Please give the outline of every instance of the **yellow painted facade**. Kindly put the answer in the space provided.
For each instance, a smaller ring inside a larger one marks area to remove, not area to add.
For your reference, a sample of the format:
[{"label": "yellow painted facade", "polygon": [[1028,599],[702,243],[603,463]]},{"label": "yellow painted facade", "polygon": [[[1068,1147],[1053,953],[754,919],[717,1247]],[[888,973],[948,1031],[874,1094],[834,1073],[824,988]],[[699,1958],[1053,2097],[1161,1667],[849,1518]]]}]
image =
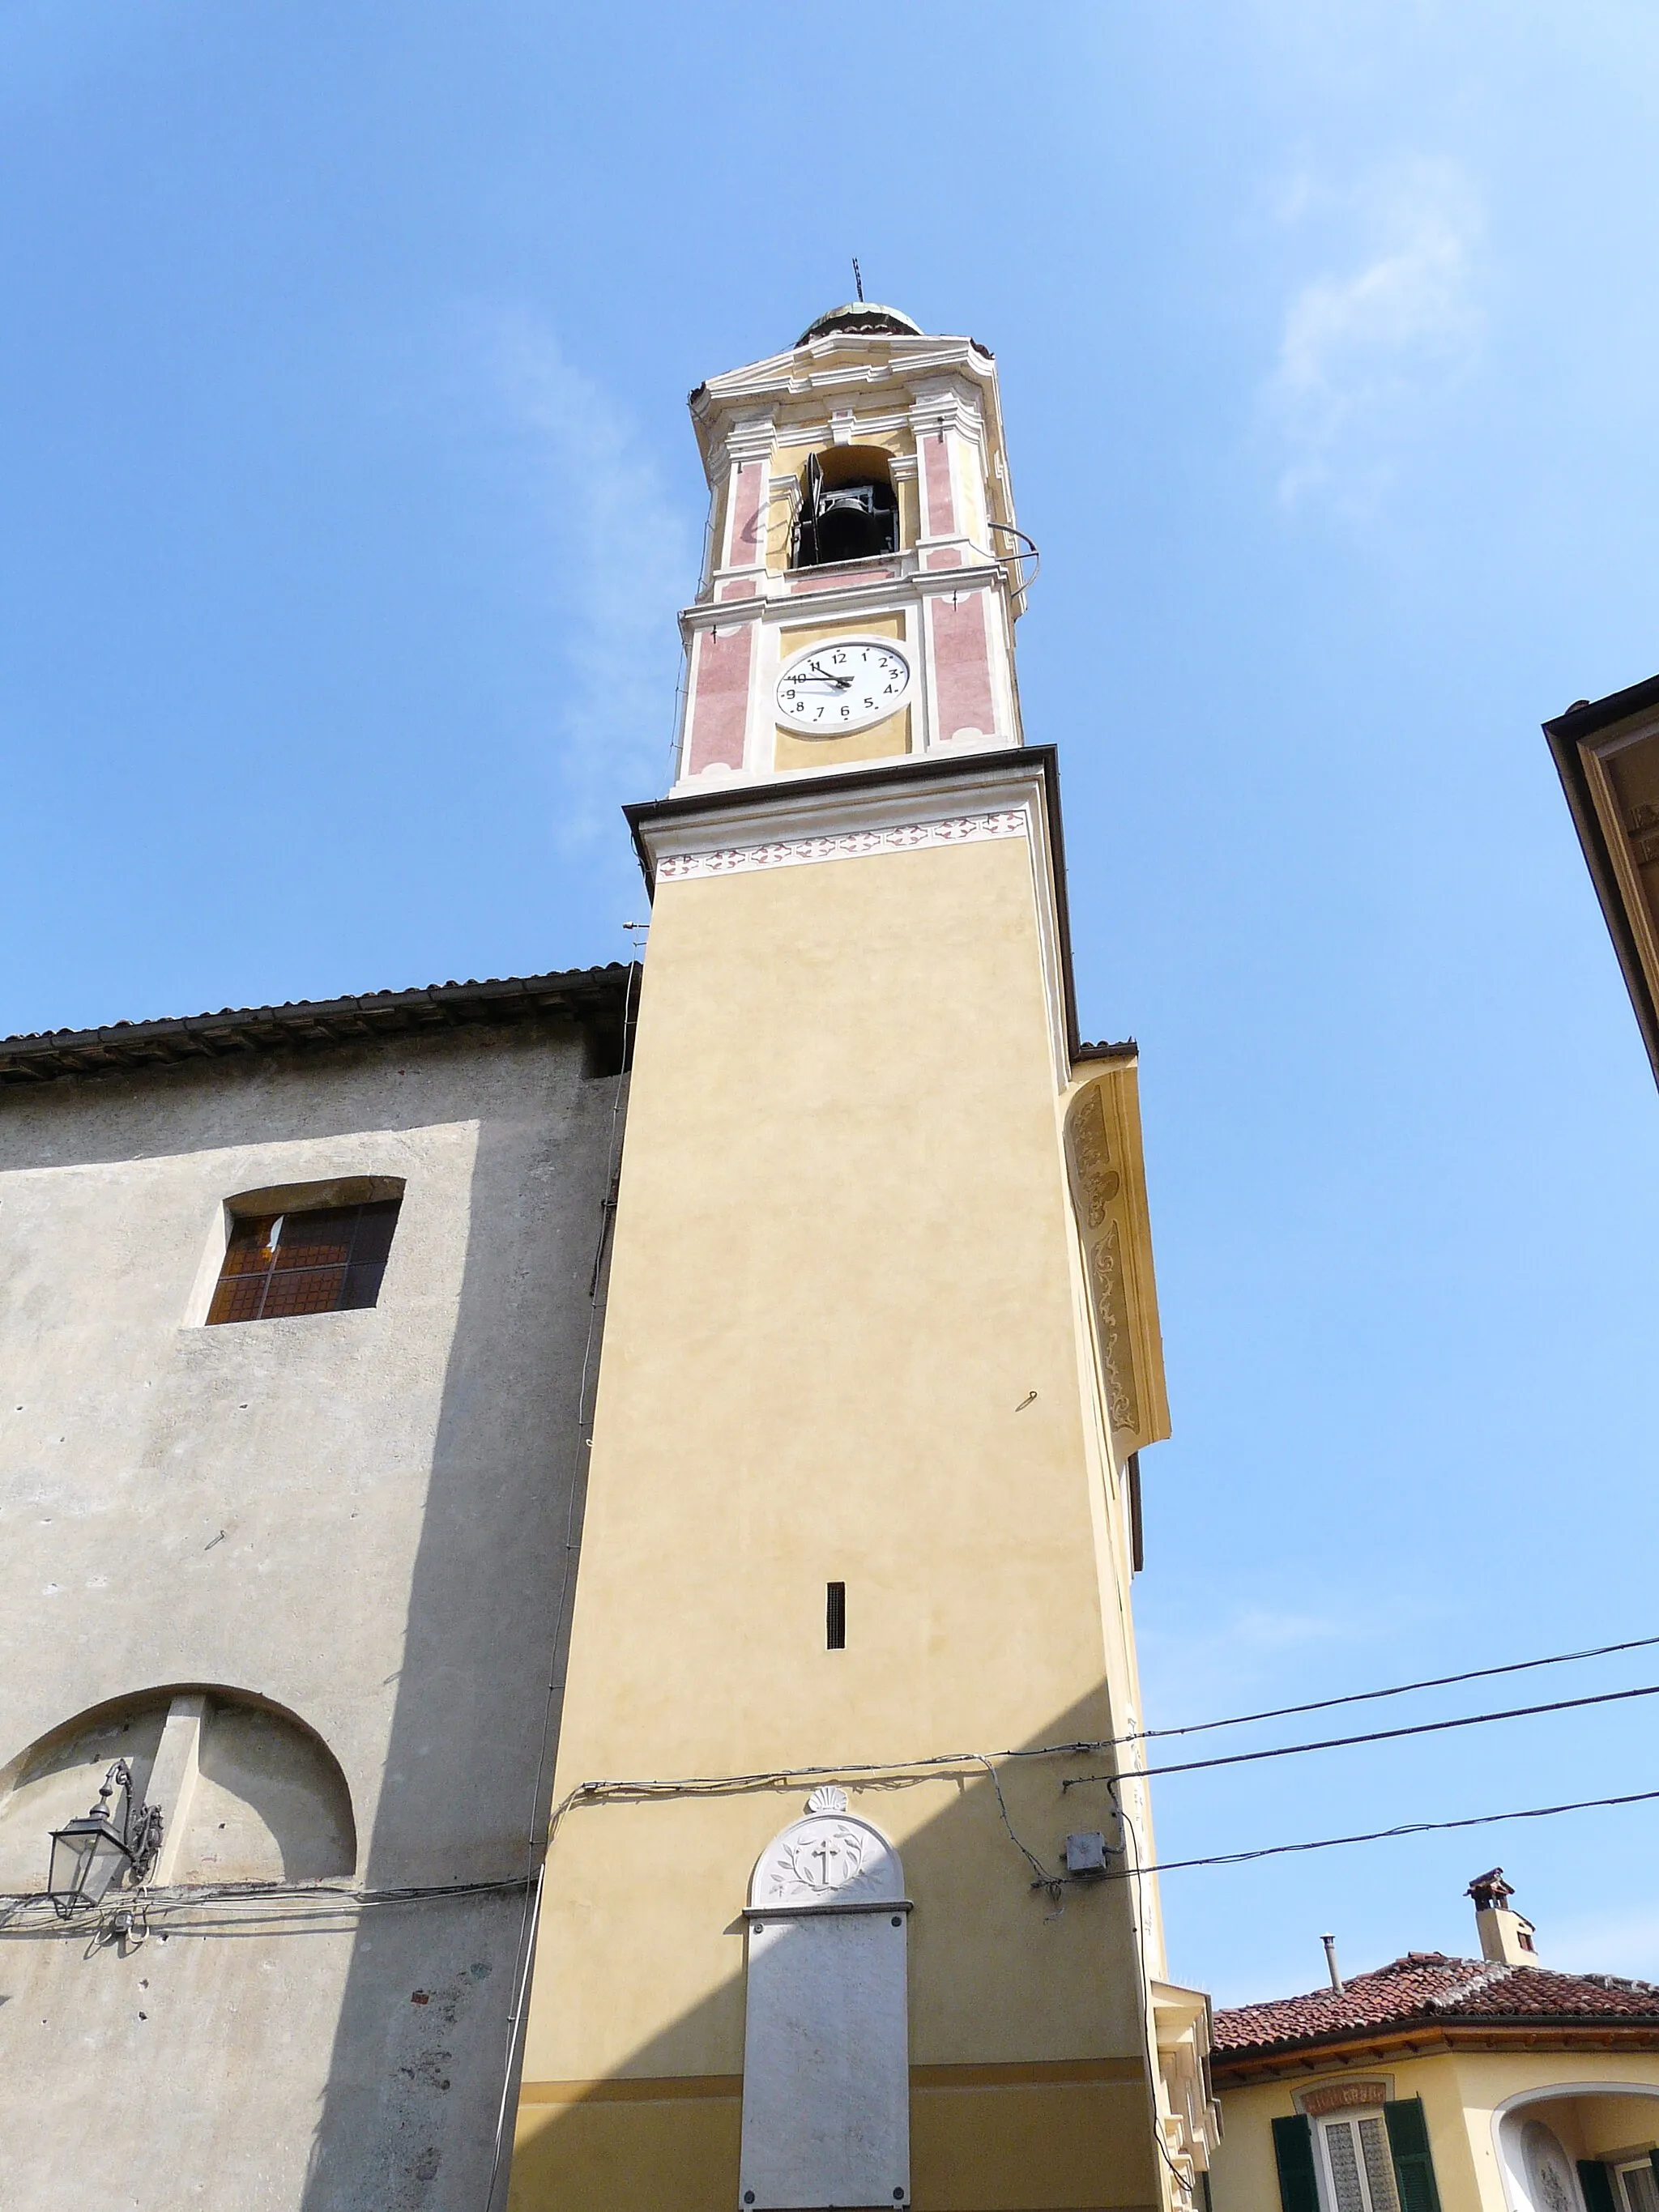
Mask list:
[{"label": "yellow painted facade", "polygon": [[1646,2161],[1659,2142],[1659,2051],[1610,2033],[1603,2048],[1535,2047],[1551,2039],[1534,2033],[1482,2050],[1469,2042],[1413,2055],[1379,2048],[1339,2064],[1311,2059],[1292,2076],[1221,2090],[1224,2134],[1210,2174],[1213,2212],[1275,2212],[1280,2202],[1270,2123],[1298,2109],[1301,2097],[1349,2078],[1386,2082],[1392,2097],[1422,2100],[1442,2212],[1533,2212],[1511,2148],[1516,2130],[1534,2118],[1550,2126],[1570,2160]]},{"label": "yellow painted facade", "polygon": [[[1096,2212],[1182,2205],[1206,2138],[1171,2116],[1171,2050],[1199,2034],[1204,2001],[1164,1986],[1155,1889],[1121,1873],[1152,1849],[1144,1784],[1121,1784],[1128,1837],[1103,1783],[1063,1795],[1064,1779],[1110,1771],[1109,1743],[1138,1714],[1125,1454],[1167,1433],[1133,1062],[1075,1060],[1052,759],[1000,741],[995,754],[810,775],[749,772],[633,811],[655,894],[636,1032],[577,1590],[522,2072],[510,2201],[516,2212],[726,2212],[739,2203],[750,1870],[825,1778],[898,1850],[908,1906],[910,2203],[926,2212]],[[1090,1220],[1067,1115],[1097,1095],[1101,1217]],[[1066,1877],[1066,1837],[1099,1829],[1116,1853],[1106,1880]],[[910,614],[871,605],[822,621],[926,647]],[[827,1648],[828,1586],[845,1587],[845,1648]],[[1116,1274],[1091,1260],[1109,1215]],[[1139,1395],[1132,1423],[1115,1418],[1125,1376]]]}]

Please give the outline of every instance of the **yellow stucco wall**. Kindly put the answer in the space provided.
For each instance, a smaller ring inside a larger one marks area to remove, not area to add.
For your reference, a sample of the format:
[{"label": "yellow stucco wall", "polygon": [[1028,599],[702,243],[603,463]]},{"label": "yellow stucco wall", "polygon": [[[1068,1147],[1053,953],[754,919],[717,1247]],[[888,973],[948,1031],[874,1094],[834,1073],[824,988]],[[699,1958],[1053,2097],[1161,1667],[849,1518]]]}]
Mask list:
[{"label": "yellow stucco wall", "polygon": [[[1012,838],[659,885],[641,1001],[556,1790],[599,1778],[720,1776],[1106,1737],[1133,1687],[1127,1596],[1103,1450],[1063,1159],[1029,847]],[[1067,1891],[1058,1911],[1012,1842],[989,1782],[971,1770],[849,1787],[852,1809],[895,1839],[909,1894],[915,2204],[944,2212],[1146,2206],[1162,2199],[1147,2124],[1143,2001],[1126,1883]],[[550,1855],[525,2063],[514,2206],[679,2212],[735,2203],[746,1881],[761,1849],[804,1808],[805,1784],[638,1803],[578,1803]],[[1052,1867],[1069,1826],[1111,1826],[1102,1790],[1060,1795],[1060,1778],[1099,1759],[1005,1765],[1001,1782],[1012,1827]],[[824,1650],[824,1585],[847,1583],[848,1648]]]},{"label": "yellow stucco wall", "polygon": [[[1512,2100],[1540,2098],[1536,2112],[1554,2129],[1569,2156],[1600,2158],[1652,2147],[1659,2139],[1659,2052],[1446,2051],[1416,2057],[1310,2069],[1295,2080],[1224,2090],[1221,2095],[1224,2134],[1212,2170],[1212,2212],[1274,2212],[1279,2203],[1270,2121],[1296,2110],[1295,2093],[1351,2075],[1389,2080],[1395,2097],[1422,2099],[1443,2212],[1509,2212],[1494,2136],[1493,2114]],[[1654,2097],[1608,2095],[1606,2089],[1622,2083],[1650,2086]]]}]

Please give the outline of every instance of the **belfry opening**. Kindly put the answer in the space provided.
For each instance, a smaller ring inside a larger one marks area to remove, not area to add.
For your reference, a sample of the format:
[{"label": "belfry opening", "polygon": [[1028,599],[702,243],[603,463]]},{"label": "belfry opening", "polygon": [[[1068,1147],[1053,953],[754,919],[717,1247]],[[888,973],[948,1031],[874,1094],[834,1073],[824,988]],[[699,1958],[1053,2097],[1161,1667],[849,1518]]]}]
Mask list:
[{"label": "belfry opening", "polygon": [[900,539],[899,508],[887,455],[880,448],[847,447],[811,455],[803,470],[791,566],[804,568],[883,557],[898,550]]}]

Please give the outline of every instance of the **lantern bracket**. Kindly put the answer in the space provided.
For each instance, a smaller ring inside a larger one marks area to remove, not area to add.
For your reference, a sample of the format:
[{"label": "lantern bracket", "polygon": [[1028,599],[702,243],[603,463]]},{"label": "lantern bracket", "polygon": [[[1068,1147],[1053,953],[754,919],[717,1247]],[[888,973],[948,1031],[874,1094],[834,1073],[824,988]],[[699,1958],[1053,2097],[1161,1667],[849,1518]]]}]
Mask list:
[{"label": "lantern bracket", "polygon": [[[154,1865],[162,1840],[163,1820],[160,1808],[136,1802],[132,1770],[125,1758],[111,1765],[100,1788],[98,1800],[87,1814],[52,1832],[48,1893],[58,1917],[67,1920],[98,1906],[111,1887],[127,1879],[142,1889]],[[112,1800],[119,1793],[119,1818],[112,1808]]]}]

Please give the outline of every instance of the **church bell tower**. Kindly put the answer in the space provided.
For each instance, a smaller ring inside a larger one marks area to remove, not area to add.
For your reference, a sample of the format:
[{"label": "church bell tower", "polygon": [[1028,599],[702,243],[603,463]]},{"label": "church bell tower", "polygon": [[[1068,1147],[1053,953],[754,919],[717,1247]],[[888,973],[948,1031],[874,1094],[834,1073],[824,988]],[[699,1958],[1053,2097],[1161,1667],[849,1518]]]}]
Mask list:
[{"label": "church bell tower", "polygon": [[1200,1996],[1167,1984],[1135,1729],[1140,1711],[1128,1595],[1139,1548],[1138,1453],[1168,1432],[1132,1047],[1081,1044],[1074,1015],[1055,754],[1022,731],[1013,636],[1034,562],[1015,520],[994,361],[987,348],[861,301],[822,316],[790,349],[701,385],[690,405],[712,495],[708,568],[684,615],[684,709],[672,792],[627,811],[654,905],[642,981],[512,2175],[515,2212],[803,2212],[877,2205],[936,2212],[1054,2212],[1193,2203],[1210,2141]]}]

